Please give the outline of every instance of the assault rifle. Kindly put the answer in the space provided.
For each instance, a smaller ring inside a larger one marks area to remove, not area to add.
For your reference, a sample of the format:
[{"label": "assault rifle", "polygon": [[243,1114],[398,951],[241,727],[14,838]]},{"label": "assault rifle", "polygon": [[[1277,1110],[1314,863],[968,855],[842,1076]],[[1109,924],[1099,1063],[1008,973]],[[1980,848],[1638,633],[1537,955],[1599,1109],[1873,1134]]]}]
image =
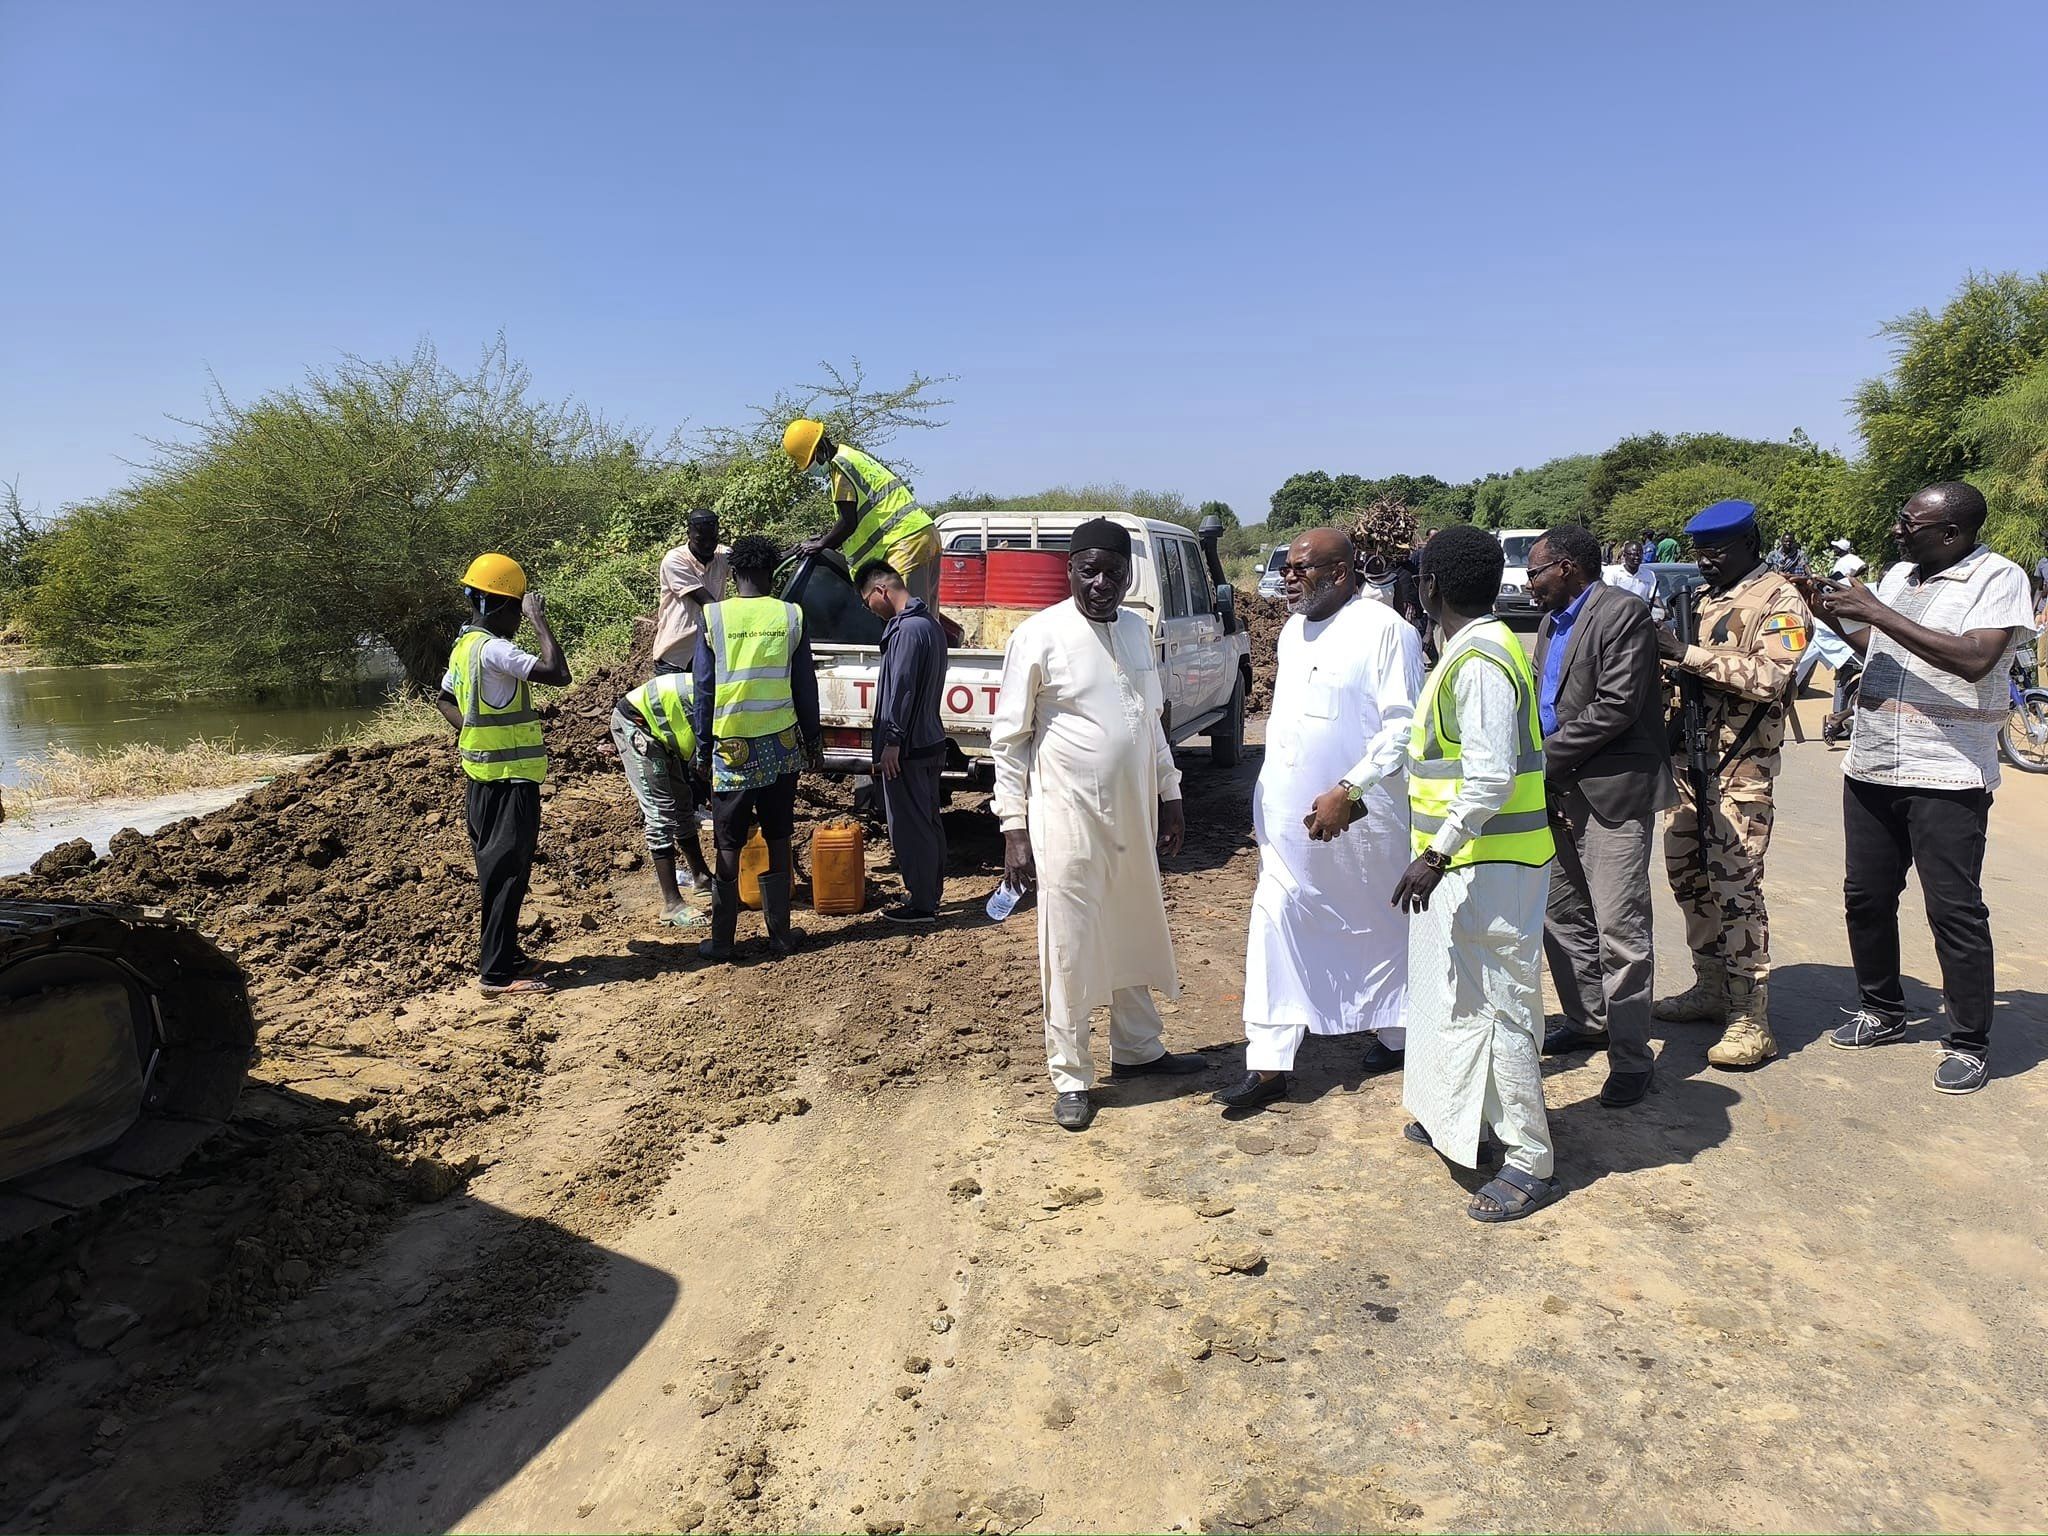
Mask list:
[{"label": "assault rifle", "polygon": [[[1685,774],[1696,807],[1695,837],[1696,855],[1702,877],[1709,875],[1707,831],[1718,794],[1718,766],[1714,754],[1715,742],[1702,678],[1688,669],[1676,669],[1680,701],[1674,754],[1681,746],[1685,755]],[[1688,647],[1698,641],[1693,589],[1676,591],[1670,602],[1677,638]]]}]

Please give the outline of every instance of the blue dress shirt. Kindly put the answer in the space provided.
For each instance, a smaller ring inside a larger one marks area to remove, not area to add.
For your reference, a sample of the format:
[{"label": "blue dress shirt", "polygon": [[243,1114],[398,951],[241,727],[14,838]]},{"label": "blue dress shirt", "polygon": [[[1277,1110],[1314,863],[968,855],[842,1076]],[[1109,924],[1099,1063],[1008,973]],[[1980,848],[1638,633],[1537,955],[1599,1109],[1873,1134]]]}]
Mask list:
[{"label": "blue dress shirt", "polygon": [[1539,682],[1539,713],[1543,735],[1547,738],[1557,730],[1555,703],[1560,683],[1562,661],[1569,635],[1594,586],[1590,584],[1566,608],[1553,616],[1551,633]]}]

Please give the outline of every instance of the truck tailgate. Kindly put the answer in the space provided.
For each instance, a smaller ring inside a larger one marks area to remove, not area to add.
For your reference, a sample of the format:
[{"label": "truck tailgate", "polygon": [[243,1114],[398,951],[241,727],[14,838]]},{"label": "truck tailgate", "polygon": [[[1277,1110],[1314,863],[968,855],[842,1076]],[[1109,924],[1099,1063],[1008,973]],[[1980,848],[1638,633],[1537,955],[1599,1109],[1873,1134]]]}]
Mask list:
[{"label": "truck tailgate", "polygon": [[[841,768],[864,766],[869,758],[868,732],[871,728],[880,655],[876,647],[825,643],[812,645],[818,680],[821,723],[825,732],[827,766]],[[989,650],[960,650],[950,653],[945,686],[941,695],[941,720],[948,737],[969,759],[987,755],[989,730],[999,694],[1003,653]]]}]

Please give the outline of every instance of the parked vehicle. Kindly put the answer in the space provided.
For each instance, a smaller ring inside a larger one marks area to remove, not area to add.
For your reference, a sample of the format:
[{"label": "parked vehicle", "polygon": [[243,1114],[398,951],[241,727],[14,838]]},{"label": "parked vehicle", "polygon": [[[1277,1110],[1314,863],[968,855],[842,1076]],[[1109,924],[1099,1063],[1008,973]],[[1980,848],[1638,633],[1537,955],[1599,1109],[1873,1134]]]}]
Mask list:
[{"label": "parked vehicle", "polygon": [[1268,551],[1262,566],[1257,586],[1257,593],[1262,599],[1284,599],[1284,569],[1289,545],[1277,545]]},{"label": "parked vehicle", "polygon": [[[1245,701],[1251,679],[1248,636],[1234,618],[1211,533],[1204,542],[1182,525],[1115,514],[996,512],[949,513],[937,522],[942,551],[939,602],[942,617],[958,629],[940,705],[949,743],[948,772],[987,785],[994,778],[988,735],[998,705],[1005,643],[1025,618],[1068,598],[1067,549],[1072,530],[1095,515],[1109,516],[1132,532],[1134,581],[1124,604],[1147,620],[1160,669],[1166,733],[1175,744],[1206,734],[1212,762],[1229,767],[1242,751]],[[862,775],[871,769],[870,736],[881,626],[858,601],[843,562],[832,550],[790,561],[781,584],[785,597],[803,607],[818,675],[825,772]]]},{"label": "parked vehicle", "polygon": [[1504,529],[1497,533],[1506,561],[1501,587],[1494,608],[1495,615],[1505,620],[1535,622],[1541,618],[1541,610],[1529,592],[1527,570],[1530,552],[1543,535],[1543,529]]},{"label": "parked vehicle", "polygon": [[1679,591],[1695,589],[1705,583],[1697,564],[1689,562],[1649,562],[1642,567],[1651,573],[1656,583],[1656,589],[1651,601],[1653,618],[1660,625],[1669,622],[1671,600]]}]

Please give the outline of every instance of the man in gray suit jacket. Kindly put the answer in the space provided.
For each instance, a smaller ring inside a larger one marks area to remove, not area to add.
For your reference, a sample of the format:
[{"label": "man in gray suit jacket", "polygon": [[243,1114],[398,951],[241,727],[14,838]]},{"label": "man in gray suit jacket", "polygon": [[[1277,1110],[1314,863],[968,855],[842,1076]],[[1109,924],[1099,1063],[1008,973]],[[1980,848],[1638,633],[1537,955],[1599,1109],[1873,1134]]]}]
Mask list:
[{"label": "man in gray suit jacket", "polygon": [[1611,1069],[1599,1099],[1611,1108],[1634,1104],[1648,1092],[1654,1065],[1648,1039],[1654,990],[1650,861],[1656,813],[1675,802],[1655,628],[1648,606],[1633,594],[1603,583],[1599,544],[1587,528],[1571,524],[1551,529],[1529,554],[1530,593],[1545,611],[1535,650],[1550,816],[1558,851],[1545,920],[1545,949],[1565,1020],[1545,1035],[1546,1054],[1607,1047]]}]

